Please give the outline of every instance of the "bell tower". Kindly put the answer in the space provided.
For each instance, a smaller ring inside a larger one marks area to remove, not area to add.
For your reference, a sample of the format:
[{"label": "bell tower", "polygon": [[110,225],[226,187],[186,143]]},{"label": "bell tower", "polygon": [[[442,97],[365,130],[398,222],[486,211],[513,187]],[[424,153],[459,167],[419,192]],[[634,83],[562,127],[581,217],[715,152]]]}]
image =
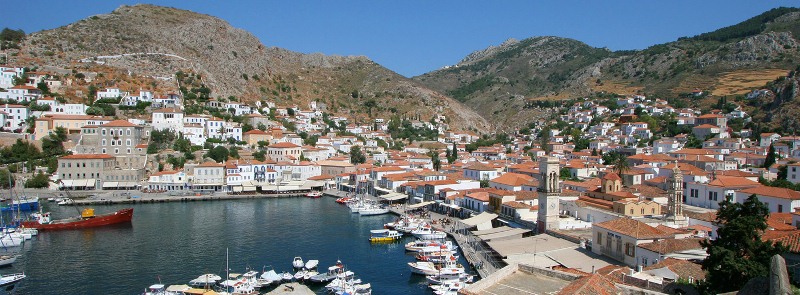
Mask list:
[{"label": "bell tower", "polygon": [[678,227],[684,227],[688,226],[688,219],[683,214],[683,210],[682,206],[683,200],[683,177],[676,161],[675,166],[672,170],[672,176],[668,181],[668,200],[667,213],[665,217],[668,225]]},{"label": "bell tower", "polygon": [[539,233],[543,233],[547,230],[557,230],[559,226],[558,222],[559,214],[559,198],[561,191],[559,184],[560,171],[559,160],[555,157],[545,156],[539,158],[539,167],[541,179],[538,191],[538,212],[537,225]]}]

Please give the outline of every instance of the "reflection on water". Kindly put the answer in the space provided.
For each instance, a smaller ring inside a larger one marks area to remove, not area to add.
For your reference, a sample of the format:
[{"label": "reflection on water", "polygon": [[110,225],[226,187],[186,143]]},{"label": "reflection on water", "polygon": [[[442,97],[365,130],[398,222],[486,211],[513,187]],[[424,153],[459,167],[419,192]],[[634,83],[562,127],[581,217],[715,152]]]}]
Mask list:
[{"label": "reflection on water", "polygon": [[[165,284],[184,284],[204,273],[224,274],[225,270],[225,250],[229,249],[229,264],[232,271],[244,272],[247,267],[257,270],[274,268],[278,273],[291,270],[291,262],[294,256],[300,256],[305,260],[318,259],[320,269],[325,269],[339,259],[365,282],[371,283],[375,294],[429,294],[424,277],[411,274],[406,263],[414,260],[413,255],[406,255],[403,246],[410,238],[405,238],[396,243],[371,244],[368,240],[370,230],[381,228],[383,224],[394,219],[392,215],[361,217],[330,199],[289,198],[285,199],[256,199],[250,200],[145,204],[135,205],[133,223],[102,228],[56,232],[42,232],[21,248],[22,255],[12,267],[0,269],[1,274],[24,272],[28,277],[14,290],[14,294],[139,294],[148,286],[160,281]],[[75,215],[75,208],[59,207],[46,203],[47,209],[52,211],[55,219]],[[96,206],[98,214],[115,211],[125,206]],[[323,286],[311,286],[319,292]]]}]

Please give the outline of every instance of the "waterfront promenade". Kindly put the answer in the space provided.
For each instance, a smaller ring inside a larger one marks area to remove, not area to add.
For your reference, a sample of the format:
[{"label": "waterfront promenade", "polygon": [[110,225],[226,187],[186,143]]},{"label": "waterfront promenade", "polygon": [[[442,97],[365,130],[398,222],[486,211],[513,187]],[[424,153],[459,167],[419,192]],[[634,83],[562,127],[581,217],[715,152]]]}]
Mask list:
[{"label": "waterfront promenade", "polygon": [[149,193],[133,190],[101,191],[70,191],[68,194],[63,191],[57,191],[42,189],[21,189],[21,193],[30,197],[38,196],[41,202],[50,197],[73,197],[73,203],[68,205],[80,206],[93,205],[103,205],[126,204],[178,202],[215,201],[264,198],[275,198],[296,197],[305,196],[305,193],[294,193],[272,194],[252,193],[246,194],[242,193],[236,194],[231,194],[224,192],[220,192],[208,194],[198,194],[186,192],[181,194],[168,192],[160,193]]}]

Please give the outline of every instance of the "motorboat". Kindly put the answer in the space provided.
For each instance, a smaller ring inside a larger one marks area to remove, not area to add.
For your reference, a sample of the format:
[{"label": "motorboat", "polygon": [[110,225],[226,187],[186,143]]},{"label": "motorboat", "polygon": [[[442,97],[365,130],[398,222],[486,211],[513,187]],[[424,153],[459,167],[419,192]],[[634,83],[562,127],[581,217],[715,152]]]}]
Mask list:
[{"label": "motorboat", "polygon": [[325,273],[320,273],[314,276],[312,276],[308,279],[312,282],[319,283],[325,282],[329,282],[337,277],[337,276],[341,271],[344,267],[341,261],[337,259],[337,263],[335,265],[328,267],[328,271]]},{"label": "motorboat", "polygon": [[26,278],[26,275],[23,273],[15,273],[17,274],[3,275],[0,278],[0,287],[4,286],[8,286],[16,283]]},{"label": "motorboat", "polygon": [[304,267],[308,270],[311,270],[317,268],[318,264],[319,264],[319,260],[309,260],[305,263]]},{"label": "motorboat", "polygon": [[306,197],[311,198],[321,198],[323,196],[322,192],[317,191],[313,191],[306,194]]},{"label": "motorboat", "polygon": [[395,230],[406,233],[410,233],[418,228],[422,225],[425,224],[425,221],[420,219],[410,218],[406,218],[408,219],[404,219],[399,223],[395,225]]},{"label": "motorboat", "polygon": [[264,272],[262,273],[258,280],[261,286],[265,286],[270,285],[274,283],[280,282],[283,278],[273,270],[268,270],[270,271]]},{"label": "motorboat", "polygon": [[308,271],[304,269],[301,269],[294,274],[293,278],[296,280],[300,280],[304,279],[304,278]]},{"label": "motorboat", "polygon": [[372,242],[390,242],[395,241],[402,238],[402,234],[397,231],[393,230],[385,229],[381,229],[377,230],[370,230],[370,236],[369,240]]},{"label": "motorboat", "polygon": [[221,277],[215,274],[205,274],[201,275],[197,278],[190,281],[189,280],[189,285],[193,286],[197,286],[199,287],[216,285],[218,281],[222,279]]},{"label": "motorboat", "polygon": [[0,267],[7,266],[12,264],[16,261],[17,257],[17,255],[0,255]]},{"label": "motorboat", "polygon": [[20,235],[4,234],[0,235],[0,247],[4,248],[11,247],[16,247],[21,246],[24,242],[25,239]]},{"label": "motorboat", "polygon": [[62,200],[58,201],[57,200],[57,205],[70,205],[74,204],[74,200],[70,198],[63,198]]},{"label": "motorboat", "polygon": [[255,276],[258,273],[254,271],[250,271],[244,274],[234,273],[230,273],[227,280],[221,282],[220,285],[223,289],[223,291],[233,295],[255,295],[259,293],[256,289]]},{"label": "motorboat", "polygon": [[450,282],[457,282],[470,283],[474,280],[474,276],[466,273],[461,273],[459,274],[443,274],[429,275],[426,277],[429,284],[439,285],[444,284]]},{"label": "motorboat", "polygon": [[186,292],[192,289],[190,286],[186,285],[171,285],[166,288],[164,295],[165,294],[170,295],[174,294],[176,295],[183,294],[187,294],[184,292]]},{"label": "motorboat", "polygon": [[446,233],[441,231],[433,230],[430,225],[426,224],[411,232],[411,234],[420,239],[426,240],[430,240],[443,239],[446,237]]},{"label": "motorboat", "polygon": [[304,267],[304,262],[302,258],[298,256],[294,258],[292,264],[295,269],[300,269]]},{"label": "motorboat", "polygon": [[451,261],[448,262],[443,265],[438,265],[432,262],[410,262],[408,263],[410,270],[411,268],[412,273],[426,275],[453,274],[460,274],[465,272],[464,267],[460,265],[455,263],[455,257],[451,257]]},{"label": "motorboat", "polygon": [[143,294],[144,295],[161,295],[166,294],[166,286],[162,284],[153,284],[147,288]]},{"label": "motorboat", "polygon": [[315,270],[307,270],[302,279],[303,280],[310,280],[310,278],[315,276],[319,275],[319,272]]},{"label": "motorboat", "polygon": [[406,251],[415,252],[428,252],[441,250],[445,250],[455,252],[458,246],[454,245],[451,241],[444,241],[444,242],[424,240],[418,240],[416,241],[410,242],[405,245]]},{"label": "motorboat", "polygon": [[351,199],[350,197],[341,197],[343,198],[339,198],[334,201],[340,204],[344,204],[348,203]]},{"label": "motorboat", "polygon": [[328,284],[327,283],[326,288],[331,292],[335,293],[342,294],[344,290],[352,289],[352,286],[363,283],[361,280],[353,277],[352,272],[350,272],[349,276],[345,277],[338,277],[333,280]]},{"label": "motorboat", "polygon": [[334,291],[334,295],[335,294],[339,295],[348,294],[371,295],[371,284],[368,283],[364,284],[355,283],[357,284],[345,284],[340,288]]},{"label": "motorboat", "polygon": [[360,209],[358,212],[360,216],[366,216],[379,215],[386,214],[390,212],[390,209],[385,207],[375,206],[371,206]]},{"label": "motorboat", "polygon": [[283,272],[281,275],[282,282],[283,281],[288,282],[292,280],[293,279],[293,275],[287,272]]},{"label": "motorboat", "polygon": [[430,287],[434,292],[434,294],[440,295],[444,295],[457,294],[462,289],[468,286],[469,284],[462,282],[450,282],[445,284],[437,285],[430,285]]},{"label": "motorboat", "polygon": [[447,251],[437,251],[435,252],[421,252],[416,255],[416,259],[419,261],[426,261],[436,263],[444,263],[448,261],[452,257],[459,258],[451,252]]},{"label": "motorboat", "polygon": [[23,227],[41,230],[56,230],[79,229],[84,228],[105,226],[114,224],[125,223],[130,223],[133,215],[133,208],[122,209],[111,213],[100,215],[95,215],[94,209],[88,208],[82,211],[80,216],[58,220],[50,220],[50,212],[32,214],[35,220],[22,222]]}]

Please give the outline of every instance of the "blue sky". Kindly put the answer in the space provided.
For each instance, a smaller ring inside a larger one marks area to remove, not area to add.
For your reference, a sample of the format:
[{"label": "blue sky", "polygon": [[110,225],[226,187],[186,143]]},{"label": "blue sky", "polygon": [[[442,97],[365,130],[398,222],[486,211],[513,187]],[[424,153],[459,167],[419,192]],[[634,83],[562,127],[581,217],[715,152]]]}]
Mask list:
[{"label": "blue sky", "polygon": [[[683,36],[691,36],[737,23],[772,8],[782,6],[799,6],[797,1],[772,0],[768,1],[739,0],[717,1],[525,1],[432,1],[416,0],[394,1],[369,0],[359,1],[195,1],[146,1],[153,4],[185,9],[218,17],[257,36],[264,44],[306,53],[317,52],[342,55],[363,55],[405,76],[414,76],[456,63],[471,52],[501,43],[508,38],[524,39],[530,37],[549,35],[573,38],[596,47],[606,47],[613,50],[646,48],[650,45],[672,41]],[[3,6],[4,17],[0,18],[0,27],[21,28],[27,33],[59,27],[96,14],[108,13],[122,4],[135,4],[143,1],[98,0],[84,1],[34,1]]]}]

